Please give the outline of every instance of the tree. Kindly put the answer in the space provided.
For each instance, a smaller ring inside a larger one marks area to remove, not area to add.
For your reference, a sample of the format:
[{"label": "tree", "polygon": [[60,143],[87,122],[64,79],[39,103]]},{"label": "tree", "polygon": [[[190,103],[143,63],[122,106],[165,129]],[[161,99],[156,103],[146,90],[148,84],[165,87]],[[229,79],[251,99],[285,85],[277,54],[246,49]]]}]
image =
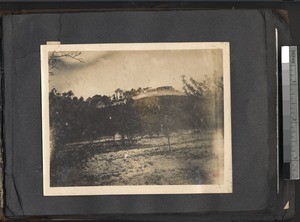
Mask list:
[{"label": "tree", "polygon": [[141,122],[138,115],[137,111],[134,106],[134,102],[132,99],[128,99],[127,103],[117,106],[114,113],[114,124],[118,133],[120,132],[122,145],[126,145],[126,141],[125,137],[126,137],[129,144],[133,143],[134,141],[134,136],[140,132],[141,128]]},{"label": "tree", "polygon": [[160,108],[158,114],[159,121],[161,124],[161,131],[162,133],[167,139],[169,151],[171,152],[171,139],[172,133],[176,132],[185,127],[183,119],[183,115],[185,111],[183,106],[184,104],[182,98],[180,97],[165,96],[160,98]]},{"label": "tree", "polygon": [[107,106],[111,104],[111,100],[110,97],[109,97],[105,95],[101,96],[102,95],[96,95],[92,97],[89,97],[87,100],[87,101],[91,106],[98,107],[96,106],[100,103],[104,105],[102,106]]},{"label": "tree", "polygon": [[171,151],[171,138],[173,133],[183,129],[187,128],[185,110],[186,96],[157,96],[155,97],[147,97],[135,100],[135,108],[139,116],[141,124],[141,130],[144,135],[148,135],[150,137],[158,136],[162,135],[166,137],[169,150]]},{"label": "tree", "polygon": [[68,59],[75,60],[81,63],[85,63],[83,59],[81,57],[80,59],[81,52],[73,51],[51,51],[53,52],[49,52],[48,63],[49,69],[49,73],[50,75],[54,75],[54,74],[53,70],[58,69],[60,69],[60,65],[64,62],[65,59]]},{"label": "tree", "polygon": [[188,108],[191,119],[192,126],[196,132],[197,131],[208,128],[214,126],[220,127],[218,125],[219,120],[223,118],[223,80],[222,76],[218,76],[215,74],[209,78],[206,75],[204,80],[200,82],[192,78],[190,78],[188,82],[183,74],[182,78],[183,84],[183,89],[188,96]]}]

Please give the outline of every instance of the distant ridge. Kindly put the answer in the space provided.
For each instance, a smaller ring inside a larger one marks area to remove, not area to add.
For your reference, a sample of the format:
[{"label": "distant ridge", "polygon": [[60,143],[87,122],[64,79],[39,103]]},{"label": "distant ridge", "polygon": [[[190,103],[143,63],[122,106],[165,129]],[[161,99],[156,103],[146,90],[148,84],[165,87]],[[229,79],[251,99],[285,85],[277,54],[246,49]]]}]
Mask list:
[{"label": "distant ridge", "polygon": [[131,99],[136,100],[149,97],[162,96],[186,96],[186,94],[177,90],[176,90],[171,86],[161,86],[163,87],[158,87],[154,89],[148,89],[139,94],[139,95],[131,97],[133,98]]}]

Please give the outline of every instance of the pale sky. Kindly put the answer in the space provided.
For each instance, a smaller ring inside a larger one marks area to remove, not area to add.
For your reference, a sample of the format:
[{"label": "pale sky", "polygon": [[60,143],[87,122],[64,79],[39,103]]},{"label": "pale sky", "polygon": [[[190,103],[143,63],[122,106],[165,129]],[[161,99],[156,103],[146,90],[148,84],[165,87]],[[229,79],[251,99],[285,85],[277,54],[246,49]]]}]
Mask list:
[{"label": "pale sky", "polygon": [[83,63],[73,59],[64,59],[61,63],[57,65],[59,69],[53,69],[53,75],[49,76],[50,91],[54,86],[58,92],[65,92],[71,90],[74,92],[75,96],[87,98],[96,95],[112,95],[117,88],[125,90],[149,87],[155,88],[161,86],[172,86],[176,89],[182,91],[183,84],[181,76],[185,75],[187,80],[191,77],[199,81],[203,79],[205,75],[209,76],[215,73],[218,75],[223,75],[222,70],[223,66],[222,55],[222,50],[216,49],[198,49],[196,50],[164,50],[142,51],[130,51],[98,52],[94,51],[82,52],[80,58],[85,62]]}]

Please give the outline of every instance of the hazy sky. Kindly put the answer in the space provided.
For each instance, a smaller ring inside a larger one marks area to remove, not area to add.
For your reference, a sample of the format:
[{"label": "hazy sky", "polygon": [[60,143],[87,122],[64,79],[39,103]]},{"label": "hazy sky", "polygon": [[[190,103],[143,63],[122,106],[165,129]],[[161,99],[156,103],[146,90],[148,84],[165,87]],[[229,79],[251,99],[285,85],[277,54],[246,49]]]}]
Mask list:
[{"label": "hazy sky", "polygon": [[191,77],[199,81],[203,79],[205,75],[209,76],[213,74],[222,75],[222,51],[217,49],[213,50],[201,49],[196,50],[172,50],[150,51],[133,51],[96,52],[94,51],[84,52],[79,56],[85,62],[83,63],[73,59],[65,59],[57,65],[59,69],[53,69],[53,75],[50,75],[50,91],[54,86],[58,92],[64,92],[72,90],[77,97],[83,96],[85,98],[91,97],[95,95],[112,95],[117,88],[127,90],[147,87],[172,86],[178,90],[182,90],[182,80],[181,76],[185,75],[187,79]]}]

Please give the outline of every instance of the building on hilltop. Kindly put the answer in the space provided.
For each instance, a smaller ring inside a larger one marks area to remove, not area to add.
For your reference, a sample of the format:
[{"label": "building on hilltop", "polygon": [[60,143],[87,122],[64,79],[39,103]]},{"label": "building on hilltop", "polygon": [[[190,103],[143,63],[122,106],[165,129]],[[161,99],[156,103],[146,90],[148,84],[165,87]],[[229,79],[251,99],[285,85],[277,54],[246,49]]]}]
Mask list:
[{"label": "building on hilltop", "polygon": [[111,97],[112,104],[111,105],[113,106],[126,104],[127,103],[127,99],[124,94],[125,92],[126,94],[126,91],[119,88],[117,88],[114,92],[114,93]]},{"label": "building on hilltop", "polygon": [[116,101],[124,99],[124,91],[119,88],[115,90],[113,96],[112,95],[113,99],[114,100]]},{"label": "building on hilltop", "polygon": [[144,89],[141,93],[136,96],[132,97],[132,99],[136,100],[148,97],[157,96],[186,96],[186,94],[177,90],[176,90],[171,86],[160,86],[162,87],[152,88],[148,88]]},{"label": "building on hilltop", "polygon": [[136,100],[149,97],[170,96],[186,96],[186,94],[175,89],[171,86],[159,86],[161,87],[153,88],[150,87],[140,88],[137,90],[131,89],[133,90],[128,91],[117,88],[114,92],[114,93],[110,98],[111,102],[109,105],[105,105],[102,101],[99,101],[96,106],[98,108],[104,108],[108,106],[114,106],[123,105],[127,103],[130,99]]}]

